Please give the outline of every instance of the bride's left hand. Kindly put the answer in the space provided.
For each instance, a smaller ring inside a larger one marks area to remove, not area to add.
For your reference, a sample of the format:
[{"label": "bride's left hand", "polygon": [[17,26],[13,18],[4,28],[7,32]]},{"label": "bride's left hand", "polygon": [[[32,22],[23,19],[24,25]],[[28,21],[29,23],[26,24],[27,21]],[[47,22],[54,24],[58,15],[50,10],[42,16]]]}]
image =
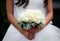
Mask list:
[{"label": "bride's left hand", "polygon": [[38,26],[40,27],[33,28],[29,31],[33,33],[34,33],[34,34],[42,30],[43,29],[45,28],[43,27]]}]

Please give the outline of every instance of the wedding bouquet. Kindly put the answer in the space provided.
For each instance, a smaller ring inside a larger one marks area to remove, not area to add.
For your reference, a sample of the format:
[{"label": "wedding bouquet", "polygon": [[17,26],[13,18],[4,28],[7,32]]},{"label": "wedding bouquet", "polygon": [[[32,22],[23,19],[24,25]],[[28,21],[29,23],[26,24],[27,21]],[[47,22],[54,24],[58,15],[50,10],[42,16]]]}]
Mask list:
[{"label": "wedding bouquet", "polygon": [[27,9],[23,12],[22,13],[20,16],[19,14],[18,21],[19,26],[26,30],[28,30],[34,27],[40,26],[44,26],[45,24],[45,19],[44,15],[43,15],[41,10],[36,10],[32,9],[34,10],[30,9]]}]

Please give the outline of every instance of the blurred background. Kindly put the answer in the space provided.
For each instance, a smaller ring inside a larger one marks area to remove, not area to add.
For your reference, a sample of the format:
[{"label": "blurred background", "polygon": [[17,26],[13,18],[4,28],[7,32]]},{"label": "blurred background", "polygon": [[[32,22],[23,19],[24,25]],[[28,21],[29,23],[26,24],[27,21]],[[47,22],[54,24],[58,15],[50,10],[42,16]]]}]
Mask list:
[{"label": "blurred background", "polygon": [[[6,10],[6,0],[0,0],[0,41],[2,41],[3,38],[8,28],[10,23],[9,22],[7,19]],[[60,0],[53,0],[53,5],[54,17],[52,21],[53,21],[53,25],[58,26],[56,27],[60,28]]]}]

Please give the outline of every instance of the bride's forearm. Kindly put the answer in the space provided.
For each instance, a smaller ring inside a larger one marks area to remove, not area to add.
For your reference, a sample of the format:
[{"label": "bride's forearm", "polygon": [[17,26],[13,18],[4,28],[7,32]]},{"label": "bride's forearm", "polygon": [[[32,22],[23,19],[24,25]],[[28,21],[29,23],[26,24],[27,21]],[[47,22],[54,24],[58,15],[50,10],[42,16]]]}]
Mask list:
[{"label": "bride's forearm", "polygon": [[7,17],[11,24],[13,24],[17,30],[18,29],[20,31],[22,31],[22,28],[18,28],[18,21],[15,19],[14,14],[14,0],[6,0],[6,7],[7,13]]},{"label": "bride's forearm", "polygon": [[52,19],[53,19],[53,12],[52,14],[51,12],[47,14],[46,19],[46,24],[45,25],[49,24]]},{"label": "bride's forearm", "polygon": [[20,26],[19,28],[18,22],[12,14],[8,14],[7,17],[11,24],[18,30],[22,32],[23,32],[23,30]]},{"label": "bride's forearm", "polygon": [[52,0],[48,0],[48,3],[46,7],[47,12],[46,21],[46,26],[53,18],[53,4]]}]

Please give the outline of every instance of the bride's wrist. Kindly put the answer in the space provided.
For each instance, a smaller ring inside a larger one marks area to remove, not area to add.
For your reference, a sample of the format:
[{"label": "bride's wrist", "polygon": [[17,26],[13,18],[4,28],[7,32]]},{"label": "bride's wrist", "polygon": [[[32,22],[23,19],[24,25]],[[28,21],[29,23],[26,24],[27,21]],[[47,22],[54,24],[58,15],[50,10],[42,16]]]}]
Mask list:
[{"label": "bride's wrist", "polygon": [[18,31],[22,33],[25,31],[21,28],[23,27],[17,26]]},{"label": "bride's wrist", "polygon": [[46,26],[38,26],[38,30],[40,31]]}]

